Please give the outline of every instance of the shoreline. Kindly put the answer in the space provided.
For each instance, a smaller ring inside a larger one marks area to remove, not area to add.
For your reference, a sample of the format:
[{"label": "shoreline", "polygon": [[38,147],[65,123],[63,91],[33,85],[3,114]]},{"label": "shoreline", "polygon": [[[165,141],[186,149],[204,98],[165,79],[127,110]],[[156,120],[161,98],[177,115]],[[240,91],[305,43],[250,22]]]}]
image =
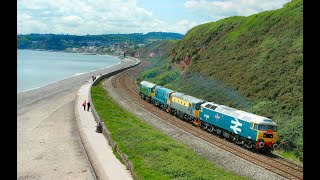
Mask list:
[{"label": "shoreline", "polygon": [[[92,56],[108,56],[116,59],[119,61],[114,64],[99,68],[98,69],[90,70],[83,72],[78,72],[74,74],[70,75],[67,76],[60,79],[54,80],[49,82],[45,82],[45,83],[36,87],[26,88],[28,89],[18,90],[17,88],[17,95],[21,93],[23,93],[41,88],[48,86],[52,84],[57,83],[66,79],[79,76],[87,73],[91,73],[97,71],[103,70],[120,64],[122,63],[123,58],[120,57],[115,55],[105,54],[107,55],[101,54],[96,54]],[[67,53],[71,53],[63,50],[59,51],[54,51],[35,49],[16,49],[19,50],[37,51],[58,52]],[[82,53],[75,53],[78,54],[84,54]]]},{"label": "shoreline", "polygon": [[[71,78],[83,75],[88,73],[92,73],[96,71],[107,70],[105,69],[118,65],[120,65],[122,60],[121,58],[120,61],[116,64],[106,67],[101,68],[96,70],[92,70],[84,72],[74,74],[74,75],[66,77],[62,79],[55,81],[47,83],[44,85],[32,88],[31,88],[17,92],[17,94],[23,93],[34,90],[48,86],[55,83],[59,83],[61,81]],[[119,58],[114,56],[114,57],[119,59]]]}]

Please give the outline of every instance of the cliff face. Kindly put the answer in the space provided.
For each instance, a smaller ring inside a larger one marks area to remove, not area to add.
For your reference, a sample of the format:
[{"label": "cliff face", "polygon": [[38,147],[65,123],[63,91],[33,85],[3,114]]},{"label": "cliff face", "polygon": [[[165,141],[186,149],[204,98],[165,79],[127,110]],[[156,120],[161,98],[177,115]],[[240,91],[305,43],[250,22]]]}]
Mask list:
[{"label": "cliff face", "polygon": [[[167,52],[161,68],[149,69],[142,74],[141,78],[148,77],[150,81],[154,81],[173,89],[201,98],[241,109],[271,118],[279,125],[280,140],[288,141],[282,146],[286,149],[295,149],[298,156],[302,157],[302,153],[297,153],[302,150],[303,81],[303,7],[302,0],[294,0],[277,10],[263,12],[246,17],[232,17],[213,22],[200,25],[193,28]],[[179,73],[172,73],[177,76],[170,81],[163,81],[160,79],[168,78],[165,74],[178,71]]]}]

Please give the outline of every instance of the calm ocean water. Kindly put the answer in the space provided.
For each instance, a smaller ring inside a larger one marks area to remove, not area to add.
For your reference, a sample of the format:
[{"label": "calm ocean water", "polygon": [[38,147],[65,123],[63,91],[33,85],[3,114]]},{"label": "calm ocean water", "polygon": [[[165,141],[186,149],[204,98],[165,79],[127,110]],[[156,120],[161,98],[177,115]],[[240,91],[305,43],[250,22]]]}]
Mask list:
[{"label": "calm ocean water", "polygon": [[85,73],[113,66],[120,63],[120,59],[111,56],[105,55],[86,55],[77,53],[55,52],[45,51],[23,50],[17,50],[17,93],[29,90],[38,88],[58,81]]}]

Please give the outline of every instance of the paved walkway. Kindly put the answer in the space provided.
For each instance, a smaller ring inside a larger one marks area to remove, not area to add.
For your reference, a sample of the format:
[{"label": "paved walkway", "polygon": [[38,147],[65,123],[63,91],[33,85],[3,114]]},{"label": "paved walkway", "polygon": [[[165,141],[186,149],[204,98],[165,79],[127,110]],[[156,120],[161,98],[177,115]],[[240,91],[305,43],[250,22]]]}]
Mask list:
[{"label": "paved walkway", "polygon": [[129,170],[127,170],[125,165],[120,162],[113,153],[112,149],[108,142],[102,133],[95,133],[97,123],[94,119],[91,109],[88,111],[83,109],[82,104],[84,100],[88,101],[89,92],[90,84],[93,82],[90,80],[82,86],[79,90],[76,99],[75,108],[75,112],[80,136],[90,161],[98,179],[121,180],[133,179],[131,175]]}]

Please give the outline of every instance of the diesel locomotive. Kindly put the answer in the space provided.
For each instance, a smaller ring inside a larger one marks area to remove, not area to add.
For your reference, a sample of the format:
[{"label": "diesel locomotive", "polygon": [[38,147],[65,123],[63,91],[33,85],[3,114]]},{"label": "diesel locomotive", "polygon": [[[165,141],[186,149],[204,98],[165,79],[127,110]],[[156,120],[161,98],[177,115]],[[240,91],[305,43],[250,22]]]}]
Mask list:
[{"label": "diesel locomotive", "polygon": [[142,99],[144,99],[167,112],[177,117],[203,129],[211,133],[215,132],[215,133],[224,137],[232,141],[237,144],[242,145],[249,149],[253,149],[259,152],[271,152],[277,148],[277,140],[278,136],[276,123],[269,118],[257,115],[230,107],[211,102],[178,92],[155,84],[147,81],[141,81],[139,85],[139,94]]}]

